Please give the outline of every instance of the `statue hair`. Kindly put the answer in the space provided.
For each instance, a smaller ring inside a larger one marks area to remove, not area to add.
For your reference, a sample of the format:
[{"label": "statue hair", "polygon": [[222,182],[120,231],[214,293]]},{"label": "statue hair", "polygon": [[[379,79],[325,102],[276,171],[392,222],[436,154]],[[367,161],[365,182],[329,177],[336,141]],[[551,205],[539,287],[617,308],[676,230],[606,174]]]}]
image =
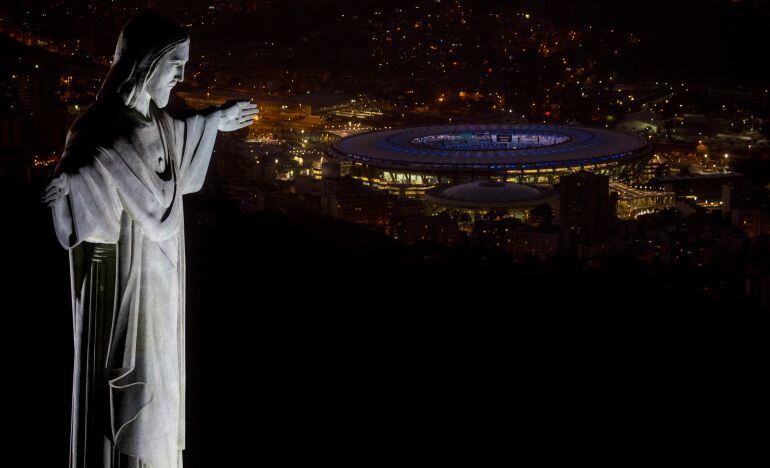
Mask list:
[{"label": "statue hair", "polygon": [[119,99],[127,107],[134,108],[160,63],[176,46],[189,40],[189,35],[180,25],[168,19],[150,12],[141,12],[128,22],[121,32],[117,44],[112,65],[97,95],[97,101],[102,101]]}]

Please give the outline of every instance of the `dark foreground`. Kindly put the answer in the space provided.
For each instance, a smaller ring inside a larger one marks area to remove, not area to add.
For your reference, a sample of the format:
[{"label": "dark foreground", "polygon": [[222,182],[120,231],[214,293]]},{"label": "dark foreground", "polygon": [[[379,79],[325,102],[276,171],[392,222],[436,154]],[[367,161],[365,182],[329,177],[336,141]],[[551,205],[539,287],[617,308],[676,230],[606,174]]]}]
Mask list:
[{"label": "dark foreground", "polygon": [[[188,306],[188,386],[187,467],[336,465],[340,466],[488,466],[535,458],[541,462],[590,460],[595,463],[708,460],[733,461],[750,455],[768,435],[754,425],[767,422],[767,314],[742,304],[717,302],[708,292],[714,280],[701,274],[621,261],[595,270],[564,261],[548,265],[513,265],[507,258],[478,251],[403,246],[367,229],[304,215],[262,214],[244,217],[226,202],[201,193],[187,198]],[[9,180],[1,180],[4,322],[6,408],[24,465],[63,467],[67,462],[72,346],[67,257],[54,238],[49,212],[35,202],[39,189]]]}]

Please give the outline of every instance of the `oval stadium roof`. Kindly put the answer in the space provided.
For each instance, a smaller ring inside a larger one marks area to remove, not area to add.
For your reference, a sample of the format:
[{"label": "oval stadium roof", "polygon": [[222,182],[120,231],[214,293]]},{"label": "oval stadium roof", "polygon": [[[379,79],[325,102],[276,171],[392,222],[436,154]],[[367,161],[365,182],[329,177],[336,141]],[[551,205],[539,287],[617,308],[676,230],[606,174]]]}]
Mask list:
[{"label": "oval stadium roof", "polygon": [[[480,124],[476,125],[451,125],[403,128],[371,132],[356,135],[337,141],[330,149],[330,155],[348,160],[362,162],[376,167],[409,170],[426,170],[438,172],[492,172],[511,169],[517,170],[562,167],[567,166],[571,167],[608,162],[621,162],[626,159],[633,159],[648,154],[649,147],[647,141],[639,136],[611,130],[567,125],[545,124]],[[449,145],[445,148],[423,142],[444,138],[460,138],[467,134],[472,140],[483,135],[487,143],[483,145],[467,142],[463,145]],[[542,136],[556,144],[516,145],[517,139],[531,139],[537,136]]]},{"label": "oval stadium roof", "polygon": [[552,189],[524,184],[481,181],[448,186],[440,186],[426,192],[426,201],[437,204],[452,206],[474,208],[504,208],[529,207],[552,201],[555,197],[555,193]]}]

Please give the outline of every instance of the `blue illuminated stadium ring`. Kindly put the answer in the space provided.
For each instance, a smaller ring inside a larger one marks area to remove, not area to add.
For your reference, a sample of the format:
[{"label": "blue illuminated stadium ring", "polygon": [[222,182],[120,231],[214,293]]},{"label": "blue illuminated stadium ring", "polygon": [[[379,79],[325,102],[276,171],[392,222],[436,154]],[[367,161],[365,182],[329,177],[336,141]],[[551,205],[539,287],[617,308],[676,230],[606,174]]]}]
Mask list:
[{"label": "blue illuminated stadium ring", "polygon": [[624,164],[648,155],[650,148],[646,140],[638,136],[611,130],[567,125],[545,124],[482,124],[478,125],[451,125],[402,128],[364,133],[341,139],[331,147],[330,154],[337,158],[381,168],[438,172],[490,172],[535,169],[553,169],[601,164]]}]

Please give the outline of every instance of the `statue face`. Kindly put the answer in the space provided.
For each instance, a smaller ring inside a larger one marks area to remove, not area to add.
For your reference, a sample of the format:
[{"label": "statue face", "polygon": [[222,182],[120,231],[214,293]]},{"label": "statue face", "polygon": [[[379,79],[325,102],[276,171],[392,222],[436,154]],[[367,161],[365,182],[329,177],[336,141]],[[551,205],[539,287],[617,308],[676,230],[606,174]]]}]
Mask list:
[{"label": "statue face", "polygon": [[168,102],[171,90],[178,82],[182,82],[184,77],[184,68],[189,58],[189,40],[177,45],[161,60],[153,74],[147,82],[146,91],[159,109],[166,106]]}]

